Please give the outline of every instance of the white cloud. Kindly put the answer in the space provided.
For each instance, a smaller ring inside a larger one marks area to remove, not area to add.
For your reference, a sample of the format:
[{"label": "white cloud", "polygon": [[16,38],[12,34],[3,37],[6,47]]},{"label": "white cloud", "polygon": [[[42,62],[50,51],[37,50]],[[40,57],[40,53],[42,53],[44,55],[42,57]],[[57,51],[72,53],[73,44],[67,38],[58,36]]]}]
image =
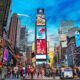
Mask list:
[{"label": "white cloud", "polygon": [[18,13],[18,16],[20,16],[31,17],[27,14],[22,14]]}]

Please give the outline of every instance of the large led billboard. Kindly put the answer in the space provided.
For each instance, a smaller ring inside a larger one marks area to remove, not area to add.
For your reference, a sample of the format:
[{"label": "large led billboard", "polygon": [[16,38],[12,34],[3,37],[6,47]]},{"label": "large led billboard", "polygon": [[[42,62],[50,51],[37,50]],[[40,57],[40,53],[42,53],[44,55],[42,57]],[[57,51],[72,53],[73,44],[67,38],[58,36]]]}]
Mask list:
[{"label": "large led billboard", "polygon": [[41,14],[38,14],[37,17],[36,21],[36,25],[45,25],[45,16]]},{"label": "large led billboard", "polygon": [[75,37],[76,47],[80,47],[80,32],[76,31],[75,33]]},{"label": "large led billboard", "polygon": [[46,59],[46,55],[36,55],[36,59]]},{"label": "large led billboard", "polygon": [[36,61],[36,65],[41,64],[46,64],[46,61]]},{"label": "large led billboard", "polygon": [[36,54],[47,54],[46,47],[47,47],[46,43],[46,40],[36,40]]},{"label": "large led billboard", "polygon": [[37,39],[45,39],[46,37],[45,33],[46,29],[45,31],[45,26],[40,26],[35,29],[37,29],[36,33],[37,37]]},{"label": "large led billboard", "polygon": [[8,51],[5,47],[4,49],[4,53],[3,62],[6,62],[8,58]]},{"label": "large led billboard", "polygon": [[0,48],[0,62],[2,62],[3,56],[3,48]]}]

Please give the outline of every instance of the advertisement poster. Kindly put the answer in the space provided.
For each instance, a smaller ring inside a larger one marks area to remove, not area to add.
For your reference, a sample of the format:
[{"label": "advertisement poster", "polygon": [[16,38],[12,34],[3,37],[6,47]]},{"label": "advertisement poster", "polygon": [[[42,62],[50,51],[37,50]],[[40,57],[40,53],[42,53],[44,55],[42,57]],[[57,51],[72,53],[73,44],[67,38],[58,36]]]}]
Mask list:
[{"label": "advertisement poster", "polygon": [[75,33],[75,37],[76,47],[80,47],[80,34],[77,30]]},{"label": "advertisement poster", "polygon": [[45,16],[41,14],[37,15],[36,25],[45,25]]},{"label": "advertisement poster", "polygon": [[46,31],[44,26],[40,27],[37,27],[37,32],[36,30],[37,34],[36,32],[37,38],[38,39],[45,39],[46,38],[45,31]]},{"label": "advertisement poster", "polygon": [[36,59],[46,59],[46,55],[36,55]]},{"label": "advertisement poster", "polygon": [[4,53],[3,62],[6,62],[8,58],[8,51],[5,47],[4,49]]},{"label": "advertisement poster", "polygon": [[7,60],[8,66],[10,64],[12,56],[10,52],[9,51]]},{"label": "advertisement poster", "polygon": [[3,56],[3,48],[0,48],[0,62],[2,62]]},{"label": "advertisement poster", "polygon": [[46,40],[36,40],[36,46],[37,44],[36,49],[36,54],[46,54],[47,53],[46,50],[46,46],[47,48],[46,44]]}]

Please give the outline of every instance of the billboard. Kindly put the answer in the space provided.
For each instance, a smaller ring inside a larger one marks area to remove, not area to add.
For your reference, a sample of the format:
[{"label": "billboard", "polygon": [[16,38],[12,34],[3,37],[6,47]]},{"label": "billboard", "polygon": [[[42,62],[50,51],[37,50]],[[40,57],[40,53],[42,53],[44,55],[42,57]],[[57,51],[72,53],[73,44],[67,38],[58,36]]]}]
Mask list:
[{"label": "billboard", "polygon": [[36,25],[45,25],[45,16],[41,14],[38,14],[37,17],[36,21]]},{"label": "billboard", "polygon": [[47,54],[46,47],[47,47],[46,43],[46,40],[36,40],[36,54]]},{"label": "billboard", "polygon": [[76,31],[75,33],[75,37],[76,47],[80,47],[80,32]]},{"label": "billboard", "polygon": [[8,51],[5,47],[4,50],[3,62],[6,62],[8,58]]},{"label": "billboard", "polygon": [[36,55],[36,59],[46,59],[46,55]]},{"label": "billboard", "polygon": [[36,65],[41,64],[43,64],[47,62],[45,61],[36,61]]},{"label": "billboard", "polygon": [[44,26],[40,27],[35,28],[37,29],[36,33],[37,37],[37,39],[45,39],[46,37],[45,32],[46,30]]},{"label": "billboard", "polygon": [[3,48],[0,48],[0,62],[2,62],[3,56]]},{"label": "billboard", "polygon": [[9,51],[7,60],[8,66],[10,64],[12,56],[10,52]]}]

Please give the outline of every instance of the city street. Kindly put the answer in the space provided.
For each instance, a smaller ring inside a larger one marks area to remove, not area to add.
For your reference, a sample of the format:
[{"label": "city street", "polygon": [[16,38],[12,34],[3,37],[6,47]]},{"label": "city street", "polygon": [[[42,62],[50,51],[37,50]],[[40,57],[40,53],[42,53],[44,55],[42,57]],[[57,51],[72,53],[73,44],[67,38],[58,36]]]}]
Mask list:
[{"label": "city street", "polygon": [[80,80],[79,78],[80,76],[80,0],[0,0],[0,80],[45,80]]}]

